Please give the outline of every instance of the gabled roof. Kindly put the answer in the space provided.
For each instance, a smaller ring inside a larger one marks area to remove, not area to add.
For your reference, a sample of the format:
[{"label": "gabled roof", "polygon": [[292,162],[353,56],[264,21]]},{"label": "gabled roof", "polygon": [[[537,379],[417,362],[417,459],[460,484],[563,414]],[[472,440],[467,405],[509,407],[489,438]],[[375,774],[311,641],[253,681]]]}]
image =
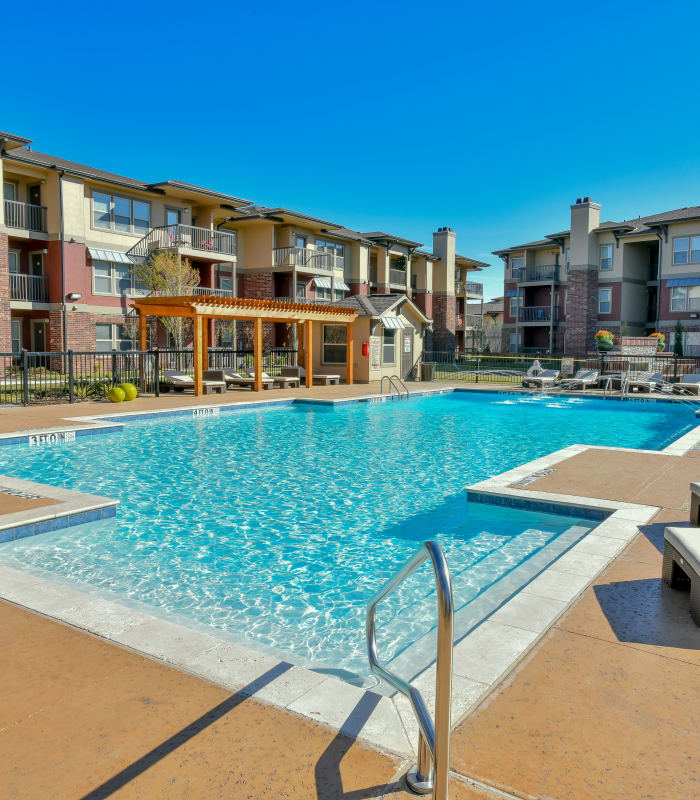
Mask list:
[{"label": "gabled roof", "polygon": [[542,247],[547,247],[552,248],[556,247],[555,243],[548,238],[545,239],[518,245],[497,251],[493,251],[494,255],[500,255],[509,253],[515,251],[526,249],[534,249]]},{"label": "gabled roof", "polygon": [[360,235],[367,239],[378,242],[388,241],[415,247],[421,247],[423,243],[416,242],[396,235],[390,234],[380,231],[372,231],[370,232],[364,232]]},{"label": "gabled roof", "polygon": [[379,294],[370,296],[360,295],[354,295],[338,301],[334,305],[358,309],[358,316],[364,316],[374,318],[379,318],[391,311],[398,311],[403,305],[408,304],[417,315],[426,323],[431,321],[412,300],[403,294]]},{"label": "gabled roof", "polygon": [[338,224],[299,212],[280,207],[272,208],[256,205],[251,205],[241,209],[236,209],[242,215],[231,220],[234,222],[244,221],[248,219],[268,219],[274,221],[284,221],[282,218],[286,216],[292,217],[312,222],[332,228],[341,228]]}]

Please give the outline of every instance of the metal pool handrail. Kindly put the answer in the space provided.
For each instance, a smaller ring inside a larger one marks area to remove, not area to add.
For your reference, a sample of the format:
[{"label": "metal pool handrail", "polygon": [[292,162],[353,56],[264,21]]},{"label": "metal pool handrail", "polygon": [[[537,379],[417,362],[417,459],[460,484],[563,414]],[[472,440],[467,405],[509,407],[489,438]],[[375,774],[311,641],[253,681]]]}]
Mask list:
[{"label": "metal pool handrail", "polygon": [[[399,571],[392,577],[374,597],[367,607],[366,624],[366,636],[369,662],[371,671],[403,694],[410,702],[419,726],[418,761],[416,768],[407,775],[408,786],[416,793],[427,794],[434,790],[433,800],[447,800],[450,738],[452,661],[454,614],[453,596],[449,568],[443,552],[435,541],[427,541]],[[429,558],[431,559],[437,588],[438,631],[436,673],[435,724],[419,691],[410,684],[381,665],[378,658],[376,640],[376,606]]]},{"label": "metal pool handrail", "polygon": [[381,377],[380,388],[380,393],[383,393],[383,386],[384,380],[388,380],[390,389],[393,388],[396,392],[400,400],[403,395],[396,382],[398,382],[406,393],[406,399],[409,399],[410,394],[407,388],[401,379],[396,375],[389,376],[385,375]]}]

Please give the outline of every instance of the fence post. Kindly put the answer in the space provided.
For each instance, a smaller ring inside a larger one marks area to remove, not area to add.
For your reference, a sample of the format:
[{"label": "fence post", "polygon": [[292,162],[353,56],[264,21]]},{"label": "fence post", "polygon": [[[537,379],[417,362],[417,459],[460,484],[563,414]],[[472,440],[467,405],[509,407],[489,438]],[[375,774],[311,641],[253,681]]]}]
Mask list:
[{"label": "fence post", "polygon": [[599,371],[601,375],[604,374],[605,368],[605,357],[603,352],[599,352],[600,363],[600,367]]},{"label": "fence post", "polygon": [[23,406],[29,406],[29,373],[28,375],[29,364],[28,351],[24,348],[22,352],[23,366]]},{"label": "fence post", "polygon": [[74,384],[74,372],[73,351],[69,349],[67,353],[68,363],[69,391],[69,403],[75,403]]},{"label": "fence post", "polygon": [[475,383],[479,383],[480,365],[480,357],[477,357],[477,362],[476,379]]},{"label": "fence post", "polygon": [[155,347],[154,354],[154,392],[156,397],[160,397],[160,379],[159,374],[160,370],[160,366],[159,349]]},{"label": "fence post", "polygon": [[674,382],[678,382],[678,356],[675,352],[674,355]]},{"label": "fence post", "polygon": [[112,384],[116,386],[119,382],[118,378],[117,357],[116,351],[112,350],[111,361]]}]

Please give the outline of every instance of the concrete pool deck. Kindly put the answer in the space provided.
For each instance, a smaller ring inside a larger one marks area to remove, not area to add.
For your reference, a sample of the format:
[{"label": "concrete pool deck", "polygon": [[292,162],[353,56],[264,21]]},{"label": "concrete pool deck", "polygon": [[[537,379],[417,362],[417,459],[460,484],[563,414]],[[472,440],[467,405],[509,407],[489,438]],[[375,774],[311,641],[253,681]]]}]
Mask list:
[{"label": "concrete pool deck", "polygon": [[[653,521],[616,557],[495,689],[460,721],[453,739],[451,798],[503,797],[467,782],[472,779],[516,797],[568,798],[689,797],[698,793],[700,777],[694,757],[700,726],[696,697],[700,683],[700,632],[688,617],[687,598],[660,585],[662,525],[687,521],[688,475],[698,478],[697,451],[676,455],[586,447],[556,464],[553,472],[509,491],[527,496],[536,492],[654,505],[661,508]],[[300,716],[236,694],[131,651],[6,603],[0,603],[0,661],[6,680],[0,691],[0,708],[15,708],[14,717],[0,720],[0,763],[13,763],[12,780],[0,786],[0,797],[210,797],[405,797],[395,779],[406,770],[407,760],[380,752]],[[526,595],[517,604],[492,616],[502,624],[525,630],[534,626]],[[361,698],[348,714],[356,730],[371,713],[371,700]],[[64,414],[106,412],[86,412],[83,405],[49,407]],[[89,664],[111,659],[121,666],[89,668]],[[73,768],[61,771],[59,755],[71,759]],[[130,671],[134,679],[120,685],[117,677]],[[194,398],[178,397],[177,407]],[[551,598],[553,610],[563,601]]]}]

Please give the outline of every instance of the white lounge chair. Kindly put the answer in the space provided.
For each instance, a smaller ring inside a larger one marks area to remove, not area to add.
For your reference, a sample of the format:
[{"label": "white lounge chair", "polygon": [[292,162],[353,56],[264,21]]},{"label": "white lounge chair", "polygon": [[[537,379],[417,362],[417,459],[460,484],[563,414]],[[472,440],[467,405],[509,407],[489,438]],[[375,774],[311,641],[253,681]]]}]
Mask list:
[{"label": "white lounge chair", "polygon": [[696,527],[666,527],[664,531],[664,547],[662,573],[663,580],[671,588],[685,589],[690,588],[690,614],[696,625],[700,626],[700,529]]},{"label": "white lounge chair", "polygon": [[700,394],[700,373],[685,374],[680,381],[672,384],[672,389],[674,393],[683,394]]},{"label": "white lounge chair", "polygon": [[652,372],[649,371],[636,373],[628,379],[628,390],[636,389],[640,392],[650,392],[658,387],[664,382],[662,373],[658,372]]},{"label": "white lounge chair", "polygon": [[580,388],[583,392],[589,386],[597,386],[598,384],[599,370],[581,369],[574,375],[574,377],[560,382],[559,387],[565,389],[575,389]]},{"label": "white lounge chair", "polygon": [[555,386],[560,376],[560,370],[541,370],[539,374],[525,377],[522,381],[522,386],[527,387],[542,388],[546,386]]},{"label": "white lounge chair", "polygon": [[[187,388],[194,389],[194,380],[192,376],[179,370],[164,370],[163,374],[166,380],[162,387],[165,392],[169,391],[171,387],[178,391],[183,391]],[[203,379],[202,383],[204,393],[209,394],[213,392],[223,393],[226,389],[226,382],[222,380]]]},{"label": "white lounge chair", "polygon": [[[262,375],[263,381],[273,381],[274,387],[285,388],[298,388],[300,385],[300,377],[280,375],[282,376],[271,376],[263,370]],[[255,374],[254,370],[245,370],[248,376],[254,379]]]},{"label": "white lounge chair", "polygon": [[[235,386],[243,388],[249,388],[253,391],[255,382],[254,377],[245,376],[228,368],[224,368],[222,371],[223,377],[227,386]],[[262,386],[264,390],[268,390],[274,387],[274,383],[271,378],[267,378],[263,377],[262,382]]]},{"label": "white lounge chair", "polygon": [[[313,373],[313,382],[325,385],[335,384],[339,384],[341,376],[338,374],[325,374]],[[298,366],[294,367],[282,367],[281,370],[282,375],[288,377],[295,376],[301,379],[306,378],[306,371],[304,367]]]}]

